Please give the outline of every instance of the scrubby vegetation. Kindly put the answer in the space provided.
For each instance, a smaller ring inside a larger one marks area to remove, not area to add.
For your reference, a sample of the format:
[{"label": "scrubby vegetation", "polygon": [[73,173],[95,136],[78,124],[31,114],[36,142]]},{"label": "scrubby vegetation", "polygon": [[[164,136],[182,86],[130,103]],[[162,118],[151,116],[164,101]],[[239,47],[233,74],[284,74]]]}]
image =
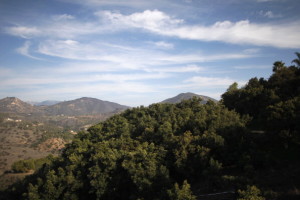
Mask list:
[{"label": "scrubby vegetation", "polygon": [[[19,160],[44,157],[51,153],[56,155],[60,153],[60,151],[64,144],[71,141],[74,135],[69,131],[65,130],[61,127],[56,126],[34,121],[28,121],[21,117],[17,115],[9,113],[0,113],[0,175],[9,170],[12,163]],[[58,140],[57,144],[54,143]]]},{"label": "scrubby vegetation", "polygon": [[148,200],[157,199],[181,200],[203,198],[202,194],[225,191],[236,191],[237,198],[241,200],[286,199],[297,199],[300,195],[290,190],[300,188],[299,152],[300,148],[299,139],[299,115],[300,71],[299,66],[287,66],[275,64],[272,76],[267,80],[254,78],[250,80],[246,86],[239,89],[235,83],[223,94],[221,103],[215,103],[211,101],[204,105],[200,104],[201,99],[195,98],[176,104],[154,104],[147,107],[138,107],[126,111],[92,127],[86,132],[82,132],[75,136],[73,142],[67,145],[60,157],[45,165],[32,176],[27,177],[24,181],[10,187],[4,195],[8,199],[140,199]]},{"label": "scrubby vegetation", "polygon": [[51,154],[48,156],[43,158],[35,159],[20,160],[13,163],[11,167],[12,171],[16,173],[25,173],[30,171],[34,171],[39,169],[45,164],[50,164],[54,159],[53,155]]}]

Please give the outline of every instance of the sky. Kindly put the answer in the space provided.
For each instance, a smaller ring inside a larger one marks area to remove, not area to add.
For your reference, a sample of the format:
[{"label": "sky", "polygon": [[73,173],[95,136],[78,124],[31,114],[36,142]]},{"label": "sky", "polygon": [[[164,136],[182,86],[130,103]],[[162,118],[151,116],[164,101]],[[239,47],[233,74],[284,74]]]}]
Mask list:
[{"label": "sky", "polygon": [[150,105],[184,92],[191,92],[211,97],[219,100],[221,96],[232,83],[237,82],[241,88],[251,78],[255,77],[267,79],[272,73],[272,66],[275,61],[283,61],[288,66],[292,65],[291,61],[296,58],[295,52],[300,52],[300,0],[146,0],[0,0],[0,98],[17,97],[25,101],[64,100],[71,100],[82,97],[92,97],[130,106]]}]

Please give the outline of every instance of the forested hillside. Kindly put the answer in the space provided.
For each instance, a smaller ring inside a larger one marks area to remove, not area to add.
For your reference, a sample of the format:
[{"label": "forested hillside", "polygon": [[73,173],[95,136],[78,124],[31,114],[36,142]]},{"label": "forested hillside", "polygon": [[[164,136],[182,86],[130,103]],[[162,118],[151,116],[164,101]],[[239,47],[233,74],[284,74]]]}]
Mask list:
[{"label": "forested hillside", "polygon": [[[224,137],[229,136],[228,140],[233,138],[231,134],[242,133],[247,134],[245,128],[245,120],[241,119],[238,114],[212,102],[205,105],[200,105],[200,99],[194,99],[177,104],[154,104],[147,108],[141,107],[129,110],[120,115],[115,116],[104,122],[90,128],[88,132],[79,134],[63,153],[62,157],[51,165],[44,168],[33,177],[30,177],[31,183],[18,189],[19,192],[24,192],[28,199],[35,197],[46,199],[51,197],[55,199],[97,198],[104,199],[136,199],[140,198],[147,199],[166,199],[179,194],[181,186],[184,182],[184,193],[192,198],[191,192],[187,187],[189,183],[197,183],[205,191],[208,185],[215,187],[222,187],[224,181],[231,181],[222,172],[222,168],[233,164],[237,158],[232,157],[231,160],[224,160],[226,152],[234,151],[237,145],[229,145]],[[176,189],[175,185],[179,183],[180,187]],[[29,189],[23,191],[22,188]]]},{"label": "forested hillside", "polygon": [[294,60],[296,66],[293,65],[288,67],[283,62],[278,61],[273,64],[273,74],[266,80],[262,78],[254,78],[250,79],[246,86],[239,89],[237,83],[233,83],[228,89],[227,92],[222,95],[223,104],[231,110],[234,110],[242,115],[248,115],[252,118],[251,127],[260,130],[268,131],[271,134],[269,138],[283,140],[282,142],[285,146],[300,143],[300,136],[299,134],[300,128],[300,67],[299,63],[300,53],[295,53],[299,58]]},{"label": "forested hillside", "polygon": [[14,185],[1,195],[8,199],[141,199],[148,200],[159,199],[174,200],[209,199],[204,194],[228,191],[236,193],[230,198],[244,200],[283,199],[299,199],[300,178],[299,161],[299,118],[300,92],[299,85],[300,71],[299,66],[286,67],[283,63],[275,62],[272,75],[268,80],[252,78],[245,87],[239,88],[234,84],[223,94],[221,103],[215,103],[211,101],[203,105],[198,97],[175,104],[154,104],[147,107],[139,107],[130,109],[92,127],[86,132],[82,132],[75,136],[73,142],[67,145],[61,156],[44,166],[32,176],[27,177],[24,181]]}]

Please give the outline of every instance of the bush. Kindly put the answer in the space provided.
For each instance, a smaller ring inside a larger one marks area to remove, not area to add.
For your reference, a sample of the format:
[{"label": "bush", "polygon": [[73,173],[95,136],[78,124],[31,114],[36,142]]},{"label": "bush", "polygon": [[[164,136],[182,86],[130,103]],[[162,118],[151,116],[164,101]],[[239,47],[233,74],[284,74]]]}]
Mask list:
[{"label": "bush", "polygon": [[14,163],[13,162],[11,169],[12,167],[13,172],[20,173],[25,173],[35,169],[35,167],[34,163],[32,159],[28,160],[21,160]]},{"label": "bush", "polygon": [[45,164],[49,164],[53,161],[54,157],[51,155],[48,156],[44,158],[35,159],[21,160],[14,162],[11,167],[12,171],[16,173],[25,173],[30,171],[31,170],[36,170],[40,168]]},{"label": "bush", "polygon": [[247,189],[245,190],[238,190],[238,194],[239,196],[238,200],[265,200],[265,198],[261,196],[261,191],[255,186],[247,186]]},{"label": "bush", "polygon": [[185,180],[183,183],[181,189],[178,184],[179,183],[175,183],[174,188],[168,191],[168,193],[170,200],[196,200],[196,196],[193,195],[189,185],[187,181]]}]

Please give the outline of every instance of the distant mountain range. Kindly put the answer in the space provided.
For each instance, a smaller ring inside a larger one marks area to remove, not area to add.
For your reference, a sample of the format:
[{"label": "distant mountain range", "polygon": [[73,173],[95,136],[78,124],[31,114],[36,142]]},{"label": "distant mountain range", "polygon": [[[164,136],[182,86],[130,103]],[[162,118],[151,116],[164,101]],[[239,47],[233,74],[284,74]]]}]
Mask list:
[{"label": "distant mountain range", "polygon": [[[73,100],[61,102],[57,101],[45,101],[38,103],[31,102],[27,103],[15,97],[8,97],[0,100],[0,112],[9,113],[35,114],[52,115],[64,115],[69,116],[90,115],[94,115],[112,113],[117,113],[124,110],[130,108],[129,106],[121,105],[113,102],[105,101],[94,98],[85,97]],[[193,97],[199,97],[203,100],[201,103],[205,104],[209,100],[216,102],[218,101],[214,99],[206,96],[191,93],[182,93],[174,97],[168,98],[160,103],[178,103],[184,100],[189,99]]]},{"label": "distant mountain range", "polygon": [[57,103],[53,105],[45,105],[45,103],[36,105],[32,105],[28,103],[26,103],[15,97],[8,97],[0,100],[0,112],[9,113],[37,114],[52,115],[66,115],[70,116],[85,115],[92,115],[112,113],[116,113],[124,110],[130,107],[107,101],[103,101],[98,99],[85,97],[78,99]]},{"label": "distant mountain range", "polygon": [[188,92],[186,93],[182,93],[174,97],[170,98],[167,99],[161,102],[162,103],[179,103],[183,100],[187,100],[193,98],[193,97],[197,97],[202,99],[201,103],[204,104],[209,100],[216,102],[218,102],[218,101],[210,97],[196,94]]}]

